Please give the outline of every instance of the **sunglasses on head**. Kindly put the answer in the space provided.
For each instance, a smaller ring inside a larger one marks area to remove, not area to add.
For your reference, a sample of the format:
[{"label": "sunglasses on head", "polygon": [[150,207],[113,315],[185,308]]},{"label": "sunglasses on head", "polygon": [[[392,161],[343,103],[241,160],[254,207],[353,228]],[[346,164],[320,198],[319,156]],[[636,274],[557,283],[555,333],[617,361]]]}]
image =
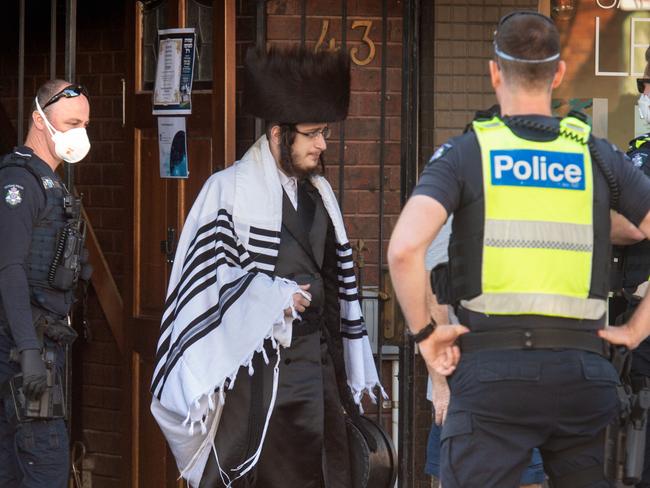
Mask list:
[{"label": "sunglasses on head", "polygon": [[89,98],[88,93],[86,89],[83,85],[78,84],[74,84],[66,87],[51,97],[41,108],[43,110],[47,107],[55,103],[62,98],[74,98],[83,95],[88,99]]},{"label": "sunglasses on head", "polygon": [[500,58],[510,61],[532,64],[544,63],[557,60],[560,56],[559,52],[543,59],[524,59],[513,56],[502,51],[497,44],[497,35],[501,27],[510,19],[516,16],[522,16],[524,15],[542,18],[551,25],[555,26],[554,22],[547,16],[535,11],[515,11],[505,15],[500,19],[494,32],[494,36],[493,43],[495,54]]},{"label": "sunglasses on head", "polygon": [[554,22],[547,16],[538,12],[534,11],[515,11],[507,14],[502,17],[499,21],[497,25],[497,31],[505,22],[514,17],[523,15],[534,16],[542,18],[549,23],[554,26]]}]

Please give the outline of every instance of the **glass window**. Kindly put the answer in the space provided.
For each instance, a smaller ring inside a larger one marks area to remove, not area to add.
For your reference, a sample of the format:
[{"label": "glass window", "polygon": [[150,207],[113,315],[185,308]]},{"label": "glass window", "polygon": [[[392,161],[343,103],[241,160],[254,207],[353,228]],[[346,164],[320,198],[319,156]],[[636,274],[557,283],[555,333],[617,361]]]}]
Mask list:
[{"label": "glass window", "polygon": [[153,90],[157,60],[157,43],[158,29],[165,29],[165,14],[168,0],[140,1],[141,13],[142,43],[141,47],[142,59],[142,89],[147,90]]},{"label": "glass window", "polygon": [[187,0],[187,27],[194,27],[196,30],[196,56],[194,70],[193,89],[210,89],[213,76],[213,54],[212,50],[213,42],[213,19],[212,2],[204,0]]}]

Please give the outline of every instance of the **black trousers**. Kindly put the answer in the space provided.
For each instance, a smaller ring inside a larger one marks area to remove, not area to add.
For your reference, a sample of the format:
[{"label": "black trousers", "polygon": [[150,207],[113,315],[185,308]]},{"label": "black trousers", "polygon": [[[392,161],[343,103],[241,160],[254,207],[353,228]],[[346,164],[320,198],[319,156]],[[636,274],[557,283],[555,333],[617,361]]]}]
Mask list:
[{"label": "black trousers", "polygon": [[604,451],[604,429],[617,415],[619,403],[616,391],[618,376],[610,362],[597,354],[573,350],[552,351],[534,350],[530,351],[486,351],[463,354],[457,369],[450,378],[451,400],[447,417],[442,429],[441,466],[441,485],[446,488],[514,488],[519,486],[521,475],[530,461],[532,448],[539,447],[546,473],[554,483],[555,488],[608,488],[613,485],[604,479],[603,471]]},{"label": "black trousers", "polygon": [[[294,337],[290,348],[282,348],[277,397],[258,464],[254,469],[232,484],[237,488],[351,488],[348,447],[345,420],[338,393],[333,365],[319,330],[309,335]],[[220,466],[233,479],[237,474],[231,470],[253,455],[259,444],[272,392],[274,366],[277,358],[272,348],[266,344],[270,362],[266,366],[259,354],[254,360],[255,374],[249,377],[247,368],[240,368],[234,388],[226,393],[226,401],[215,441]],[[220,476],[215,457],[211,455],[206,466],[200,488],[220,488],[225,486]]]}]

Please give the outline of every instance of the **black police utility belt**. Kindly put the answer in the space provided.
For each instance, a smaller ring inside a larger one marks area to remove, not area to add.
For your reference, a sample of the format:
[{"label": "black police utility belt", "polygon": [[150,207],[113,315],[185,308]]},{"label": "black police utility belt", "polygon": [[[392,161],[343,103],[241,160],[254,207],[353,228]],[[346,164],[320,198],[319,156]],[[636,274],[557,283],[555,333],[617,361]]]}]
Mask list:
[{"label": "black police utility belt", "polygon": [[534,329],[509,329],[471,333],[459,337],[459,345],[463,353],[468,353],[486,350],[525,350],[548,349],[574,349],[597,353],[609,360],[611,347],[606,341],[597,336],[594,332],[565,329],[538,328]]},{"label": "black police utility belt", "polygon": [[13,154],[7,156],[0,164],[0,170],[7,167],[21,167],[30,172],[36,179],[46,199],[46,204],[33,228],[30,250],[26,262],[26,272],[31,291],[34,293],[34,288],[46,288],[66,292],[74,289],[80,277],[85,259],[84,246],[86,230],[85,223],[81,217],[81,199],[73,195],[58,181],[43,171],[42,167],[32,161],[30,157]]}]

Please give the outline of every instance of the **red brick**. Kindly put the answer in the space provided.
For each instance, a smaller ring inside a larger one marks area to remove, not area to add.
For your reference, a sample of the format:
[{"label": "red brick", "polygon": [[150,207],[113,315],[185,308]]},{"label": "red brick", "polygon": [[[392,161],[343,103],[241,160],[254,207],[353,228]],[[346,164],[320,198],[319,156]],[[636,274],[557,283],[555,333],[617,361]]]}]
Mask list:
[{"label": "red brick", "polygon": [[84,360],[88,363],[101,364],[109,366],[121,366],[122,359],[116,345],[113,341],[105,342],[98,340],[91,340],[90,342],[84,345],[83,352]]},{"label": "red brick", "polygon": [[284,14],[301,15],[301,0],[268,0],[266,3],[266,10],[269,17],[273,15],[286,15]]},{"label": "red brick", "polygon": [[123,227],[124,221],[124,213],[122,209],[116,208],[103,208],[102,211],[102,223],[104,229],[119,229]]},{"label": "red brick", "polygon": [[[96,96],[96,94],[90,93],[91,98],[90,107],[90,120],[92,125],[90,127],[94,129],[93,125],[94,126],[98,124],[97,119],[104,118],[113,117],[113,108],[112,99],[107,97],[100,96]],[[90,143],[94,142],[92,139]]]},{"label": "red brick", "polygon": [[290,17],[274,16],[268,18],[267,29],[267,40],[300,40],[300,17]]},{"label": "red brick", "polygon": [[[122,82],[123,75],[119,73],[115,74],[103,74],[101,77],[102,95],[120,95],[119,103],[121,104]],[[120,117],[121,115],[121,109],[120,111]]]},{"label": "red brick", "polygon": [[349,235],[359,238],[367,239],[375,237],[377,235],[378,225],[377,219],[375,217],[355,215],[356,216],[351,216],[347,219]]},{"label": "red brick", "polygon": [[354,92],[378,92],[381,88],[381,73],[379,69],[373,68],[360,68],[353,65],[351,72],[351,90]]},{"label": "red brick", "polygon": [[95,468],[93,472],[93,475],[113,476],[121,471],[124,460],[125,459],[121,456],[112,455],[100,453],[92,453],[95,461]]},{"label": "red brick", "polygon": [[114,72],[122,73],[122,74],[126,73],[127,68],[126,53],[122,51],[123,52],[114,52],[113,55],[114,68]]},{"label": "red brick", "polygon": [[94,473],[93,472],[92,479],[92,484],[93,488],[122,488],[125,486],[127,486],[121,478],[110,477],[100,476]]},{"label": "red brick", "polygon": [[82,399],[84,407],[91,407],[100,408],[104,410],[120,411],[122,404],[122,390],[119,388],[110,388],[91,386],[83,386]]},{"label": "red brick", "polygon": [[109,365],[103,365],[91,363],[84,364],[83,377],[83,381],[84,385],[110,386],[115,387],[121,387],[122,381],[121,369],[117,367]]},{"label": "red brick", "polygon": [[103,32],[102,33],[102,50],[105,51],[120,50],[124,50],[124,33],[120,31],[116,30],[108,30]]},{"label": "red brick", "polygon": [[105,257],[109,265],[109,267],[112,273],[117,275],[123,273],[124,261],[124,257],[122,253],[116,254],[118,253],[106,253]]},{"label": "red brick", "polygon": [[402,37],[403,20],[401,18],[397,19],[389,19],[388,23],[389,27],[388,32],[389,32],[388,39],[389,42],[397,42],[401,43]]},{"label": "red brick", "polygon": [[117,140],[119,141],[124,140],[125,134],[125,128],[123,128],[120,122],[104,121],[101,126],[101,133],[103,140]]},{"label": "red brick", "polygon": [[89,407],[84,407],[82,410],[82,421],[85,428],[98,431],[115,432],[120,432],[122,424],[122,413]]},{"label": "red brick", "polygon": [[25,55],[25,76],[32,76],[37,75],[46,76],[49,72],[49,61],[47,56],[41,55]]},{"label": "red brick", "polygon": [[103,312],[99,304],[95,299],[94,303],[88,307],[89,324],[91,331],[92,341],[101,342],[114,342],[115,340],[103,314]]},{"label": "red brick", "polygon": [[401,93],[402,87],[402,74],[403,74],[401,69],[389,68],[391,69],[387,69],[386,80],[387,92],[397,92]]},{"label": "red brick", "polygon": [[86,162],[86,164],[81,164],[76,167],[77,173],[76,175],[80,183],[86,185],[92,185],[101,184],[101,166],[99,165]]},{"label": "red brick", "polygon": [[[91,57],[89,54],[78,52],[76,59],[76,67],[77,73],[89,73],[91,64]],[[57,53],[57,65],[58,65],[62,58],[64,58],[64,53]],[[60,73],[58,66],[57,67],[57,73]],[[63,64],[60,66],[63,67]]]},{"label": "red brick", "polygon": [[377,167],[352,166],[352,167],[345,168],[345,188],[352,188],[362,190],[368,190],[373,191],[379,188],[379,172]]},{"label": "red brick", "polygon": [[90,55],[90,71],[94,74],[112,73],[114,68],[113,63],[113,54],[110,52],[102,52],[98,53],[94,53]]},{"label": "red brick", "polygon": [[[78,74],[78,81],[86,87],[90,95],[94,94],[97,95],[101,93],[100,88],[100,76],[96,75],[84,74]],[[92,97],[91,102],[92,104]]]},{"label": "red brick", "polygon": [[346,140],[379,140],[379,122],[378,118],[354,118],[347,121],[345,127]]},{"label": "red brick", "polygon": [[102,183],[108,185],[123,186],[125,183],[124,166],[121,164],[103,164],[101,168],[102,168]]}]

